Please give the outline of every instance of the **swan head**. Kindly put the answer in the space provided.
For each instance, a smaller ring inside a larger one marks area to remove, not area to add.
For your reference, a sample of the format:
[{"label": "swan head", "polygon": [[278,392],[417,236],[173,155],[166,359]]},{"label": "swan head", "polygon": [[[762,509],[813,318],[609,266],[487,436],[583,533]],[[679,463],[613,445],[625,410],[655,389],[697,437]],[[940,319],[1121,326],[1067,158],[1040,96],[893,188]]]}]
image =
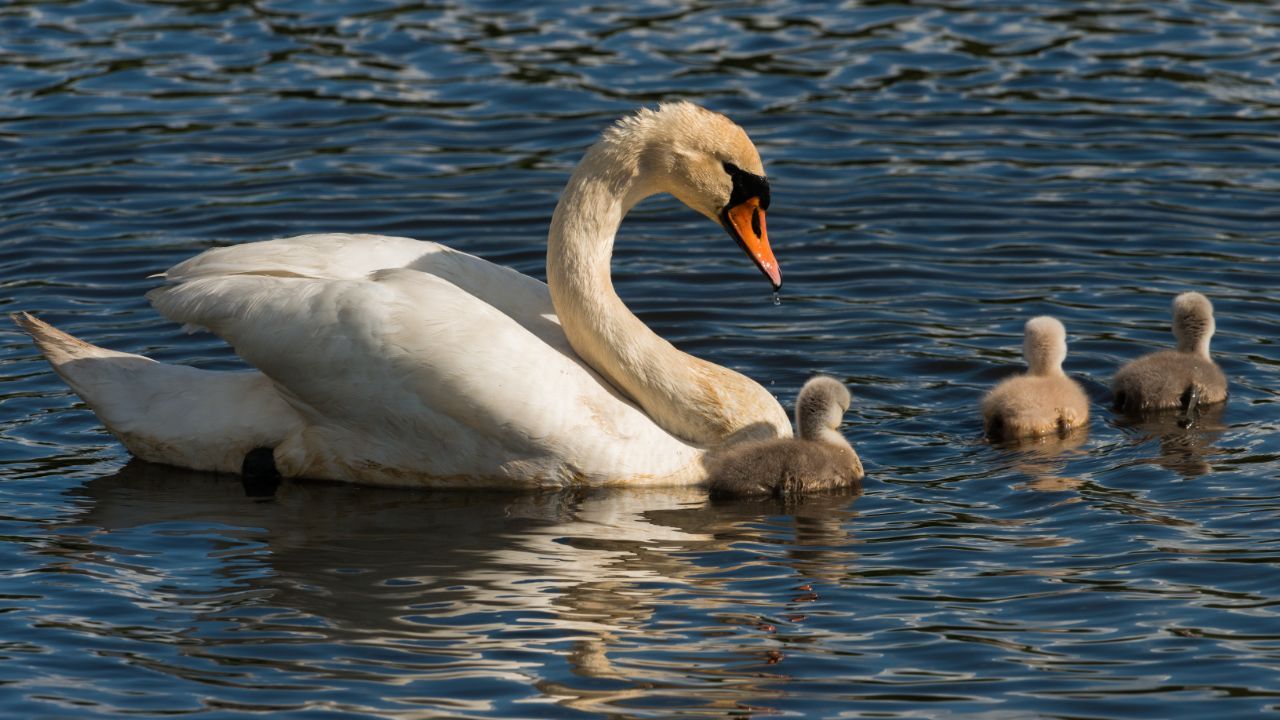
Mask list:
[{"label": "swan head", "polygon": [[724,116],[688,102],[663,103],[655,110],[646,109],[620,121],[613,130],[622,141],[639,145],[639,171],[653,180],[655,190],[669,192],[686,205],[722,226],[777,289],[781,286],[780,270],[768,241],[765,217],[770,201],[770,189],[759,154],[743,129]]},{"label": "swan head", "polygon": [[1173,325],[1172,330],[1177,341],[1179,351],[1192,352],[1208,356],[1210,340],[1216,329],[1213,313],[1213,306],[1207,297],[1197,292],[1189,292],[1178,295],[1174,300],[1172,306]]},{"label": "swan head", "polygon": [[1063,373],[1061,367],[1067,352],[1065,328],[1059,320],[1050,316],[1040,316],[1028,320],[1025,326],[1024,347],[1024,355],[1030,374],[1039,376]]},{"label": "swan head", "polygon": [[851,394],[844,384],[829,376],[819,375],[808,380],[802,388],[796,400],[796,423],[798,436],[805,440],[817,440],[824,437],[824,431],[837,430],[845,413],[851,404]]}]

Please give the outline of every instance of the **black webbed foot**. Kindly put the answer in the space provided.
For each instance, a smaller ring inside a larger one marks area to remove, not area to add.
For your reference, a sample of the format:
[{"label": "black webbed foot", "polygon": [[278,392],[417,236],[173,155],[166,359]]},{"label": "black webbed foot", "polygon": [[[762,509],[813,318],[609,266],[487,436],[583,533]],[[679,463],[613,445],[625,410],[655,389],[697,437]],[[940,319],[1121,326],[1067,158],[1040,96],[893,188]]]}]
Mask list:
[{"label": "black webbed foot", "polygon": [[1190,385],[1184,391],[1180,397],[1180,412],[1177,421],[1178,426],[1182,428],[1187,428],[1194,424],[1200,415],[1199,406],[1199,389],[1194,385]]},{"label": "black webbed foot", "polygon": [[281,481],[281,476],[274,462],[273,448],[256,448],[247,453],[242,464],[242,481],[246,497],[273,497]]},{"label": "black webbed foot", "polygon": [[1113,408],[1118,411],[1123,412],[1130,412],[1128,397],[1124,391],[1117,391],[1113,398]]},{"label": "black webbed foot", "polygon": [[1003,441],[1005,429],[1003,416],[999,415],[993,415],[984,430],[984,433],[988,439],[994,442]]}]

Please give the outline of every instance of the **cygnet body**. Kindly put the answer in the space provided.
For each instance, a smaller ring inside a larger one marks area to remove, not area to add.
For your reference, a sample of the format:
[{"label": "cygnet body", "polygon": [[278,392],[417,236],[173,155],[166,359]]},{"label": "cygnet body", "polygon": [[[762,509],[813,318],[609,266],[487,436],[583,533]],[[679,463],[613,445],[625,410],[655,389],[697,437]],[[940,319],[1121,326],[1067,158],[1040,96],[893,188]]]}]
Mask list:
[{"label": "cygnet body", "polygon": [[986,395],[981,404],[985,433],[990,439],[1004,440],[1053,434],[1064,434],[1087,423],[1089,413],[1087,397],[1078,383],[1066,376],[1061,367],[1067,352],[1065,329],[1061,322],[1049,315],[1031,318],[1025,325],[1024,356],[1028,366],[1026,373],[1002,381]]},{"label": "cygnet body", "polygon": [[1225,374],[1209,356],[1209,346],[1215,327],[1212,303],[1203,294],[1188,291],[1177,296],[1172,303],[1172,331],[1177,341],[1177,349],[1157,351],[1129,362],[1116,373],[1113,382],[1114,405],[1121,411],[1135,413],[1164,409],[1181,408],[1190,415],[1198,405],[1211,405],[1224,401],[1229,393]]},{"label": "cygnet body", "polygon": [[733,446],[713,456],[708,462],[711,495],[718,497],[759,496],[793,497],[816,492],[860,487],[864,472],[860,459],[850,444],[838,431],[841,420],[851,401],[851,395],[843,384],[831,377],[815,376],[804,385],[796,401],[796,437],[749,442]]}]

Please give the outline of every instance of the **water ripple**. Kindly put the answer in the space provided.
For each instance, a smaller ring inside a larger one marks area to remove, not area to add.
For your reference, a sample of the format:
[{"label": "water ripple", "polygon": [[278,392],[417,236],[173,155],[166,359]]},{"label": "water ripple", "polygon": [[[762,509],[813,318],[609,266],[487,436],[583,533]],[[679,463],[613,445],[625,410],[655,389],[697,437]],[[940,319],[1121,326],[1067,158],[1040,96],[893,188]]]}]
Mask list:
[{"label": "water ripple", "polygon": [[[727,238],[669,198],[639,206],[621,232],[614,267],[618,292],[656,330],[691,352],[759,378],[787,404],[808,374],[826,371],[850,383],[856,399],[845,426],[871,472],[865,495],[799,504],[709,504],[695,491],[581,491],[519,495],[416,493],[287,482],[273,499],[247,497],[240,481],[133,463],[16,332],[0,332],[0,660],[0,713],[9,716],[276,712],[388,717],[809,715],[1158,717],[1170,714],[1250,716],[1277,708],[1280,637],[1276,617],[1280,355],[1276,352],[1280,93],[1275,77],[1280,11],[1258,2],[1181,0],[1144,6],[1098,2],[874,2],[835,9],[824,2],[530,3],[89,0],[70,4],[19,0],[0,9],[0,306],[37,312],[96,343],[211,369],[243,367],[222,343],[162,322],[142,299],[153,273],[207,247],[321,230],[376,232],[435,239],[541,277],[547,219],[570,169],[602,126],[639,105],[683,96],[732,115],[757,141],[775,187],[769,227],[788,283],[779,307]],[[1187,430],[1167,418],[1126,425],[1107,411],[1109,377],[1119,363],[1167,342],[1169,297],[1193,287],[1213,297],[1219,322],[1213,349],[1233,384],[1230,403]],[[1060,316],[1070,332],[1069,367],[1095,405],[1088,432],[1035,446],[983,444],[974,408],[984,390],[1019,367],[1022,322],[1039,312]]]}]

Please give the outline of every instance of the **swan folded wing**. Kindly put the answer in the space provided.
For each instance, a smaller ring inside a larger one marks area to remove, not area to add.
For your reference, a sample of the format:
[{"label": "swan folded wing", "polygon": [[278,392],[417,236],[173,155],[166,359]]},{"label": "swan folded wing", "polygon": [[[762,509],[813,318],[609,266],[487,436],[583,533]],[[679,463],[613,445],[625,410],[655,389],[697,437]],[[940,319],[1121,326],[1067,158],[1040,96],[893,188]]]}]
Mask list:
[{"label": "swan folded wing", "polygon": [[381,270],[404,268],[440,277],[476,298],[480,298],[563,352],[573,353],[559,326],[546,284],[514,270],[434,242],[399,237],[363,234],[311,234],[287,238],[211,249],[171,268],[162,275],[168,283],[177,284],[210,277],[248,275],[288,278],[359,280]]},{"label": "swan folded wing", "polygon": [[446,250],[438,244],[400,237],[363,234],[309,234],[295,237],[214,248],[173,266],[161,275],[169,282],[182,282],[210,276],[249,274],[310,278],[357,279],[379,269],[405,267],[416,260]]},{"label": "swan folded wing", "polygon": [[273,380],[310,426],[276,457],[287,473],[368,480],[389,481],[386,474],[420,476],[428,483],[442,478],[502,484],[589,482],[683,482],[701,453],[666,434],[574,358],[541,339],[547,328],[535,332],[481,298],[436,275],[407,269],[381,270],[359,280],[333,280],[271,275],[229,275],[200,277],[153,291],[149,296],[160,313],[173,320],[209,329],[230,342],[241,356]]}]

